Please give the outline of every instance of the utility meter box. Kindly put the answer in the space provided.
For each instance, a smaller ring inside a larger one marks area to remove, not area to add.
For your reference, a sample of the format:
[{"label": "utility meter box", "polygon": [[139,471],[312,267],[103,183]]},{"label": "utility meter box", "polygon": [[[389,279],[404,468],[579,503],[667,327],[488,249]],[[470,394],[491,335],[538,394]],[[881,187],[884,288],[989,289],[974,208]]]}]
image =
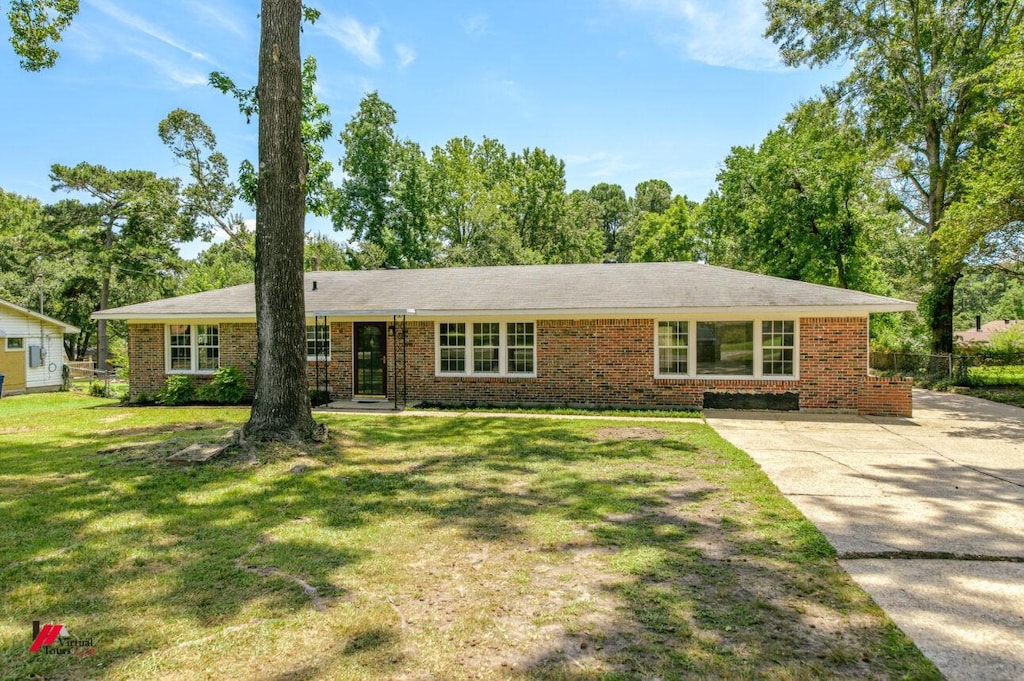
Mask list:
[{"label": "utility meter box", "polygon": [[36,345],[31,345],[28,347],[29,353],[29,366],[32,368],[43,366],[46,356],[46,351],[44,347]]}]

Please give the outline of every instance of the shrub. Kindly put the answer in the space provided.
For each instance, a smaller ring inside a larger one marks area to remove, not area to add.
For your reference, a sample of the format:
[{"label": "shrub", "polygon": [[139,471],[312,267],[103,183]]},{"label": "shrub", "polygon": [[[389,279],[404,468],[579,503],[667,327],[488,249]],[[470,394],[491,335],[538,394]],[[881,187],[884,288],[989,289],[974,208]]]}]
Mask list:
[{"label": "shrub", "polygon": [[246,399],[248,392],[248,386],[244,375],[238,367],[228,366],[217,369],[210,382],[198,388],[196,392],[196,397],[199,401],[217,404],[239,404]]},{"label": "shrub", "polygon": [[185,375],[173,375],[168,378],[164,388],[159,391],[157,399],[160,404],[171,406],[179,406],[195,401],[195,389],[193,377]]},{"label": "shrub", "polygon": [[140,392],[130,403],[141,406],[153,405],[157,403],[157,398],[154,394],[146,392]]},{"label": "shrub", "polygon": [[1008,326],[1004,329],[994,332],[992,335],[989,347],[993,352],[1014,353],[1024,352],[1024,324],[1014,324]]},{"label": "shrub", "polygon": [[331,401],[329,391],[309,389],[309,395],[311,406],[318,406],[329,403]]},{"label": "shrub", "polygon": [[105,383],[101,381],[91,381],[88,390],[89,394],[94,397],[109,397],[109,392]]}]

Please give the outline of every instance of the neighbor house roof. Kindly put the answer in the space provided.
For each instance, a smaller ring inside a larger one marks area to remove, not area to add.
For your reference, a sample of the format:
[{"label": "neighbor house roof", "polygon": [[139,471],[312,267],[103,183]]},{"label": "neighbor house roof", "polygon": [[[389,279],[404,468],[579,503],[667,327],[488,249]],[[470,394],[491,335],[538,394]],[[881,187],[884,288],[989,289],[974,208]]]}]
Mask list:
[{"label": "neighbor house roof", "polygon": [[[7,308],[35,320],[40,321],[61,327],[65,334],[79,333],[80,329],[53,318],[30,310],[0,298],[0,306]],[[4,330],[0,327],[0,337],[5,335]]]},{"label": "neighbor house roof", "polygon": [[[781,312],[836,314],[903,311],[916,309],[915,303],[875,295],[690,262],[663,263],[543,265],[404,270],[373,270],[306,273],[305,278],[305,304],[308,315],[348,316],[397,315],[431,316],[519,314],[560,316],[753,313],[768,308]],[[94,317],[112,319],[235,318],[255,317],[254,285],[250,284],[96,312]]]},{"label": "neighbor house roof", "polygon": [[958,331],[954,334],[957,340],[964,343],[987,343],[991,341],[994,334],[1003,331],[1018,324],[1024,324],[1024,320],[1012,320],[1005,319],[991,321],[985,324],[981,325],[980,329],[976,328],[964,331]]}]

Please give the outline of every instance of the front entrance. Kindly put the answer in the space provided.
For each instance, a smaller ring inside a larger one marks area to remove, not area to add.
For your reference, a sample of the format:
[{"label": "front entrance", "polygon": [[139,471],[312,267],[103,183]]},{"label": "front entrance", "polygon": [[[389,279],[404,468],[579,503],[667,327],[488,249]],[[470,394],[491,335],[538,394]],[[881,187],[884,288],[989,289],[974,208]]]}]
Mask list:
[{"label": "front entrance", "polygon": [[387,322],[355,322],[353,326],[354,340],[354,396],[386,398],[387,394]]}]

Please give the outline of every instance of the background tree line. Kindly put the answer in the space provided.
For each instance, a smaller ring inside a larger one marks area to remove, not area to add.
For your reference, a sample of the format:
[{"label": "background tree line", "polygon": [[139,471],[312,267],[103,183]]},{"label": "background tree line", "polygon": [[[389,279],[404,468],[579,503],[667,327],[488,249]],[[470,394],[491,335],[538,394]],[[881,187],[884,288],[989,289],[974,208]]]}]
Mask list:
[{"label": "background tree line", "polygon": [[[876,342],[913,349],[950,350],[953,326],[965,327],[979,314],[986,318],[1023,316],[1024,207],[1023,45],[1021,2],[854,2],[850,0],[768,0],[769,32],[787,63],[816,65],[846,58],[851,73],[815,99],[799,103],[758,145],[734,147],[723,161],[713,191],[700,202],[676,195],[664,179],[643,181],[630,191],[613,183],[568,191],[563,161],[542,148],[509,151],[498,139],[457,137],[429,150],[396,134],[397,111],[372,91],[337,136],[344,148],[339,187],[329,181],[335,165],[324,155],[323,142],[334,137],[329,110],[315,98],[316,62],[309,56],[303,63],[302,139],[307,170],[306,211],[331,217],[340,238],[306,235],[305,269],[451,266],[573,262],[691,260],[923,301],[919,316],[890,317],[876,325]],[[135,170],[115,171],[88,164],[52,167],[53,188],[76,195],[49,205],[11,194],[0,194],[0,296],[33,307],[42,285],[52,314],[84,328],[71,350],[78,354],[102,332],[87,317],[98,308],[254,281],[254,235],[234,209],[239,202],[255,206],[259,180],[250,161],[242,161],[233,176],[210,128],[194,113],[177,110],[160,123],[159,135],[190,172],[184,181]],[[212,74],[211,83],[236,99],[246,117],[259,114],[254,89],[239,87],[224,74]],[[195,237],[210,239],[218,230],[228,236],[188,262],[177,256],[177,247]]]}]

